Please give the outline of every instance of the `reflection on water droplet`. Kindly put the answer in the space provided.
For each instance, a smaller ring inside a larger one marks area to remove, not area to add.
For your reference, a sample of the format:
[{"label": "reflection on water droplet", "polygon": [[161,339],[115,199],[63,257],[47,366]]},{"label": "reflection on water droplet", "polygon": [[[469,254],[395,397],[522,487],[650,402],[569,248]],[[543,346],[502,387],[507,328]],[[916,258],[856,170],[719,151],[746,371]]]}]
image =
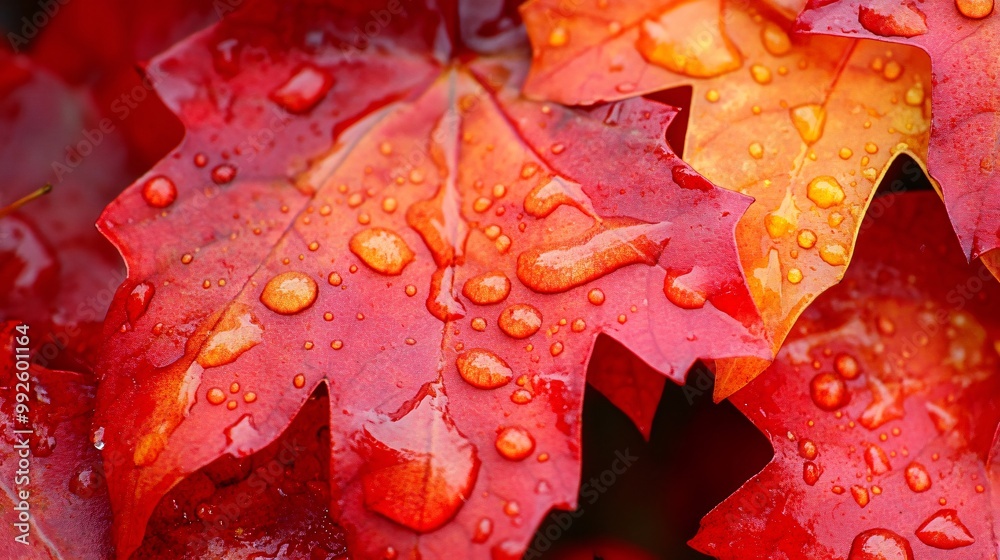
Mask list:
[{"label": "reflection on water droplet", "polygon": [[764,66],[759,64],[755,64],[750,67],[751,76],[756,83],[763,85],[769,84],[772,80],[772,75],[770,70]]},{"label": "reflection on water droplet", "polygon": [[142,194],[143,198],[149,206],[156,208],[165,208],[169,206],[176,200],[177,194],[177,190],[173,181],[166,177],[161,175],[152,178],[147,181],[142,188]]},{"label": "reflection on water droplet", "polygon": [[367,508],[419,533],[426,533],[439,528],[451,520],[470,496],[478,475],[480,464],[476,449],[458,430],[447,412],[447,399],[440,384],[432,384],[424,387],[417,399],[405,404],[400,411],[364,426],[358,450],[366,460],[361,476],[364,503]]},{"label": "reflection on water droplet", "polygon": [[227,184],[231,182],[235,179],[237,172],[236,168],[230,164],[223,164],[214,168],[211,173],[211,177],[214,183],[221,185]]},{"label": "reflection on water droplet", "polygon": [[887,529],[877,528],[862,532],[855,537],[848,555],[848,560],[914,560],[912,549],[908,541],[903,537]]},{"label": "reflection on water droplet", "polygon": [[663,226],[625,218],[614,218],[606,220],[582,235],[561,243],[536,247],[519,254],[517,262],[517,277],[529,288],[540,293],[560,293],[602,277],[622,267],[633,264],[655,265],[668,239]]},{"label": "reflection on water droplet", "polygon": [[818,455],[818,449],[815,443],[808,439],[802,439],[799,444],[799,452],[800,456],[806,459],[811,460],[815,459]]},{"label": "reflection on water droplet", "polygon": [[206,398],[208,402],[214,405],[219,405],[226,401],[226,395],[222,389],[217,387],[213,387],[208,390],[206,394]]},{"label": "reflection on water droplet", "polygon": [[126,302],[126,314],[130,323],[133,324],[146,313],[150,302],[155,292],[153,284],[149,282],[143,282],[135,287],[130,294]]},{"label": "reflection on water droplet", "polygon": [[354,235],[351,239],[349,245],[351,251],[369,267],[378,273],[392,276],[401,274],[404,268],[414,260],[415,255],[403,238],[393,231],[383,228],[376,227],[364,230]]},{"label": "reflection on water droplet", "polygon": [[853,485],[850,490],[853,498],[858,505],[863,508],[867,506],[870,501],[870,496],[868,491],[865,487],[857,485]]},{"label": "reflection on water droplet", "polygon": [[932,485],[932,481],[930,476],[926,469],[921,463],[915,462],[911,462],[906,468],[904,472],[907,485],[911,490],[918,493],[927,491]]},{"label": "reflection on water droplet", "polygon": [[975,539],[967,527],[961,522],[955,509],[942,509],[927,518],[916,531],[916,536],[925,544],[940,549],[950,550],[975,544]]},{"label": "reflection on water droplet", "polygon": [[228,308],[220,319],[213,332],[206,341],[197,358],[198,364],[206,368],[219,366],[231,363],[241,355],[261,342],[264,329],[246,304],[235,303]]},{"label": "reflection on water droplet", "polygon": [[510,293],[511,283],[507,276],[502,271],[496,270],[490,272],[484,273],[467,280],[463,288],[463,295],[478,305],[488,305],[498,303],[506,299]]},{"label": "reflection on water droplet", "polygon": [[293,383],[294,387],[300,389],[304,387],[305,383],[305,378],[304,374],[300,374],[295,375],[293,379]]},{"label": "reflection on water droplet", "polygon": [[103,483],[103,478],[91,468],[83,468],[70,478],[69,483],[69,489],[73,494],[82,498],[87,499],[94,497],[102,489]]},{"label": "reflection on water droplet", "polygon": [[270,97],[273,101],[287,111],[294,114],[302,114],[308,112],[321,102],[334,83],[334,79],[328,72],[310,65],[306,65],[296,71],[282,86],[271,92]]},{"label": "reflection on water droplet", "polygon": [[503,310],[498,319],[498,325],[503,332],[512,337],[518,339],[526,338],[536,333],[542,325],[542,315],[537,309],[528,304],[516,304],[510,306]]},{"label": "reflection on water droplet", "polygon": [[520,461],[528,457],[533,452],[535,445],[534,439],[526,429],[514,426],[505,428],[498,433],[495,443],[496,450],[505,458],[514,461]]},{"label": "reflection on water droplet", "polygon": [[813,377],[810,383],[810,394],[813,401],[819,408],[828,411],[832,411],[842,407],[848,403],[850,395],[844,381],[837,375],[833,373],[820,373]]},{"label": "reflection on water droplet", "polygon": [[873,475],[879,475],[891,470],[891,465],[888,456],[882,448],[877,445],[868,445],[865,450],[864,455],[865,462]]},{"label": "reflection on water droplet", "polygon": [[859,7],[858,20],[865,29],[883,37],[913,37],[927,32],[926,17],[922,11],[912,2],[891,3],[891,2],[871,6],[863,5]]},{"label": "reflection on water droplet", "polygon": [[845,194],[843,189],[839,182],[833,176],[821,176],[812,180],[807,187],[807,198],[819,207],[825,209],[841,204],[845,198]]},{"label": "reflection on water droplet", "polygon": [[843,378],[851,380],[856,379],[860,374],[860,367],[856,359],[852,356],[846,353],[842,353],[837,355],[834,361],[834,368]]},{"label": "reflection on water droplet", "polygon": [[795,127],[803,141],[808,145],[812,145],[821,138],[825,124],[826,114],[825,108],[821,105],[817,104],[805,104],[790,109],[790,117]]},{"label": "reflection on water droplet", "polygon": [[290,271],[279,274],[267,282],[260,297],[260,301],[271,310],[282,315],[290,315],[299,313],[312,306],[318,296],[318,287],[316,282],[306,274],[295,271]]},{"label": "reflection on water droplet", "polygon": [[803,479],[805,483],[811,486],[815,485],[822,473],[822,471],[813,461],[806,461],[803,466]]},{"label": "reflection on water droplet", "polygon": [[476,527],[472,539],[473,542],[482,544],[487,541],[491,535],[493,530],[493,520],[487,517],[482,517],[476,525]]},{"label": "reflection on water droplet", "polygon": [[453,294],[455,267],[448,266],[439,269],[433,273],[426,305],[429,312],[435,317],[442,321],[455,321],[465,316],[465,307]]},{"label": "reflection on water droplet", "polygon": [[493,389],[506,385],[513,377],[513,371],[504,360],[491,351],[483,349],[472,349],[458,356],[456,363],[460,376],[467,382],[476,387],[483,389]]},{"label": "reflection on water droplet", "polygon": [[555,176],[552,180],[541,184],[536,187],[526,195],[523,204],[524,209],[527,214],[537,218],[542,218],[546,217],[556,210],[559,206],[564,205],[575,207],[585,214],[593,216],[594,212],[589,198],[584,192],[580,184]]},{"label": "reflection on water droplet", "polygon": [[690,24],[690,22],[718,22],[720,17],[718,5],[702,2],[680,2],[672,5],[655,18],[647,19],[641,22],[636,48],[647,61],[673,72],[699,78],[715,77],[739,68],[742,63],[741,56],[720,25],[703,26]]},{"label": "reflection on water droplet", "polygon": [[981,19],[986,17],[992,13],[994,6],[994,0],[955,0],[956,7],[962,15],[971,19]]},{"label": "reflection on water droplet", "polygon": [[767,20],[761,30],[761,40],[763,45],[768,52],[775,56],[781,56],[788,53],[791,49],[791,42],[787,33],[778,25]]},{"label": "reflection on water droplet", "polygon": [[707,294],[699,288],[699,274],[693,274],[691,270],[682,270],[667,268],[665,274],[663,286],[663,292],[669,301],[681,309],[693,310],[702,308],[707,300]]}]

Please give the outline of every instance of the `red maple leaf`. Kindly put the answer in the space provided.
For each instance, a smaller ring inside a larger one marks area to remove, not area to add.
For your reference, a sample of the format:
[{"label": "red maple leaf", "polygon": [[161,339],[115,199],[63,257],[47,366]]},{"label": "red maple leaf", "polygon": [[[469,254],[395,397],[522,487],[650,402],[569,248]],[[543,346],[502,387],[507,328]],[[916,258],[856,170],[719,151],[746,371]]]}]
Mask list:
[{"label": "red maple leaf", "polygon": [[[932,132],[928,155],[929,172],[940,185],[953,224],[966,255],[976,258],[1000,246],[1000,188],[996,179],[997,152],[995,141],[1000,132],[1000,102],[993,93],[1000,64],[995,56],[981,56],[1000,50],[1000,36],[991,2],[960,0],[953,2],[915,2],[909,0],[812,0],[797,20],[797,29],[808,32],[856,37],[868,37],[920,47],[931,56],[933,76],[932,100],[933,106]],[[901,67],[893,75],[901,75],[906,69]]]},{"label": "red maple leaf", "polygon": [[319,384],[330,389],[332,511],[351,537],[351,554],[361,559],[418,553],[424,557],[518,557],[547,509],[574,505],[579,474],[579,419],[585,367],[597,333],[608,333],[677,382],[695,358],[769,354],[737,260],[732,231],[748,200],[705,182],[671,152],[662,135],[675,110],[642,98],[589,109],[571,109],[526,100],[517,93],[529,61],[518,30],[495,21],[510,21],[509,10],[463,4],[459,10],[395,4],[385,7],[259,2],[157,58],[149,69],[164,77],[158,90],[189,130],[184,144],[109,206],[98,225],[126,257],[130,274],[109,311],[96,425],[103,431],[106,458],[124,452],[131,458],[109,474],[117,553],[125,558],[139,545],[148,518],[161,498],[187,475],[225,454],[244,456],[273,442]]},{"label": "red maple leaf", "polygon": [[[707,516],[691,545],[718,558],[774,557],[864,560],[869,559],[996,558],[997,550],[996,483],[1000,481],[997,429],[1000,418],[1000,290],[982,264],[968,265],[957,243],[940,235],[949,226],[933,192],[877,197],[881,218],[864,226],[855,259],[842,284],[823,295],[803,314],[772,367],[730,400],[770,438],[775,451],[773,462]],[[898,247],[899,238],[907,239],[905,249]]]},{"label": "red maple leaf", "polygon": [[37,330],[18,322],[9,321],[0,323],[0,429],[4,445],[0,449],[0,507],[7,517],[0,532],[6,557],[28,559],[74,558],[100,560],[111,556],[110,538],[111,516],[101,457],[87,437],[93,412],[95,380],[89,375],[43,368],[32,363],[34,355],[33,340],[37,340]]}]

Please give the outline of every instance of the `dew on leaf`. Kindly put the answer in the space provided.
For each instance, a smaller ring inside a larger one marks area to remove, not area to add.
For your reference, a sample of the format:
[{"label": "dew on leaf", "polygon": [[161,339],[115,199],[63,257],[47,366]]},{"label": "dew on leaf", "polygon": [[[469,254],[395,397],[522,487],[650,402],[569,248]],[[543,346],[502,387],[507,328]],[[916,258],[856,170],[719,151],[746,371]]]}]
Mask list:
[{"label": "dew on leaf", "polygon": [[822,136],[826,119],[826,110],[822,105],[816,104],[805,104],[790,109],[790,116],[793,123],[801,138],[807,145],[811,145],[817,142]]},{"label": "dew on leaf", "polygon": [[510,382],[513,377],[513,371],[505,361],[493,352],[485,349],[472,349],[458,356],[456,363],[460,376],[471,385],[483,389],[494,389],[505,385]]},{"label": "dew on leaf", "polygon": [[761,41],[766,50],[771,54],[775,56],[781,56],[788,53],[791,49],[791,41],[787,33],[778,25],[772,22],[766,22],[761,29]]},{"label": "dew on leaf", "polygon": [[429,312],[435,317],[445,322],[458,320],[466,315],[464,306],[455,296],[452,290],[454,282],[455,269],[450,265],[435,271],[432,275],[426,306]]},{"label": "dew on leaf", "polygon": [[883,37],[913,37],[927,33],[926,16],[914,3],[906,3],[885,3],[869,7],[865,5],[859,6],[858,20],[865,29]]},{"label": "dew on leaf", "polygon": [[605,295],[603,291],[599,289],[595,288],[588,291],[588,300],[591,304],[596,305],[602,305],[605,300]]},{"label": "dew on leaf", "polygon": [[833,176],[820,176],[813,179],[807,186],[807,198],[819,207],[825,209],[841,204],[845,198],[845,194],[843,189],[839,182]]},{"label": "dew on leaf", "polygon": [[673,72],[697,78],[706,78],[718,76],[739,68],[742,63],[741,55],[726,35],[721,26],[709,30],[690,25],[691,21],[715,22],[719,20],[718,6],[700,2],[684,2],[674,4],[654,19],[646,19],[641,24],[635,47],[647,61]]},{"label": "dew on leaf", "polygon": [[493,520],[487,517],[482,517],[477,523],[473,534],[472,541],[480,544],[486,542],[492,534],[493,530]]},{"label": "dew on leaf", "polygon": [[707,294],[699,288],[697,280],[698,275],[688,271],[667,268],[663,283],[663,293],[671,303],[682,309],[691,310],[702,308],[707,300]]},{"label": "dew on leaf", "polygon": [[296,374],[293,379],[293,386],[300,389],[304,387],[305,383],[305,376],[302,374]]},{"label": "dew on leaf", "polygon": [[857,360],[849,354],[841,353],[834,358],[834,367],[838,374],[842,376],[843,378],[851,380],[856,379],[860,374],[860,367]]},{"label": "dew on leaf", "polygon": [[585,214],[592,215],[593,211],[589,198],[584,192],[580,184],[566,180],[560,177],[554,178],[537,186],[526,195],[523,202],[523,208],[528,215],[538,218],[545,218],[562,205],[567,205],[578,209]]},{"label": "dew on leaf", "polygon": [[884,450],[877,445],[869,445],[865,448],[864,455],[865,462],[873,475],[879,475],[891,470],[891,465],[888,457]]},{"label": "dew on leaf", "polygon": [[811,486],[815,485],[819,479],[822,471],[813,461],[806,461],[803,466],[803,479],[805,483]]},{"label": "dew on leaf", "polygon": [[177,190],[173,181],[163,175],[150,178],[144,185],[142,189],[142,194],[143,198],[148,205],[155,208],[165,208],[171,205],[177,199]]},{"label": "dew on leaf", "polygon": [[540,328],[542,324],[542,315],[536,308],[529,304],[514,304],[504,309],[501,313],[498,319],[498,325],[504,333],[516,339],[521,339],[526,338],[536,333]]},{"label": "dew on leaf", "polygon": [[350,250],[370,268],[380,274],[393,276],[401,274],[404,268],[414,260],[415,255],[403,238],[393,231],[383,228],[376,227],[363,230],[352,237],[349,244]]},{"label": "dew on leaf", "polygon": [[915,533],[919,540],[929,546],[941,549],[950,550],[975,544],[975,539],[969,530],[958,517],[958,512],[953,509],[942,509],[929,516],[919,527]]},{"label": "dew on leaf", "polygon": [[520,461],[528,457],[533,451],[535,447],[535,441],[531,434],[525,429],[521,427],[515,426],[502,429],[498,434],[495,442],[495,446],[500,455],[509,460],[514,461]]},{"label": "dew on leaf", "polygon": [[215,387],[211,387],[206,393],[206,400],[210,403],[214,405],[219,405],[226,401],[226,397],[225,392],[221,388]]},{"label": "dew on leaf", "polygon": [[144,282],[137,285],[130,294],[126,302],[126,314],[130,323],[134,323],[145,314],[155,291],[154,285],[149,282]]},{"label": "dew on leaf", "polygon": [[905,538],[890,530],[881,528],[866,530],[854,538],[847,560],[914,560],[912,549],[909,543]]},{"label": "dew on leaf", "polygon": [[264,329],[247,305],[240,303],[235,303],[228,308],[205,343],[197,358],[198,364],[205,368],[222,366],[233,362],[241,355],[261,342]]},{"label": "dew on leaf", "polygon": [[981,19],[986,17],[992,13],[994,6],[994,0],[955,0],[956,7],[963,16],[972,19]]},{"label": "dew on leaf", "polygon": [[850,396],[847,388],[844,382],[839,376],[834,373],[827,372],[818,374],[811,379],[810,384],[810,395],[814,403],[820,408],[827,411],[831,411],[839,409],[847,404]]},{"label": "dew on leaf", "polygon": [[920,462],[911,462],[905,469],[904,473],[907,486],[913,491],[918,493],[927,491],[932,485],[931,477],[925,467]]},{"label": "dew on leaf", "polygon": [[316,282],[309,276],[301,272],[289,271],[280,274],[270,279],[265,286],[259,300],[271,310],[282,315],[291,315],[299,313],[307,309],[313,305],[318,295],[318,287]]},{"label": "dew on leaf", "polygon": [[853,498],[858,505],[863,508],[867,506],[870,501],[869,491],[863,486],[857,485],[853,485],[850,490]]},{"label": "dew on leaf", "polygon": [[221,164],[213,169],[211,173],[211,177],[214,183],[221,185],[227,184],[231,182],[235,179],[237,171],[233,165],[229,164]]},{"label": "dew on leaf", "polygon": [[494,270],[471,278],[464,283],[462,294],[477,305],[487,305],[499,303],[506,299],[510,293],[511,283],[509,279],[502,271]]},{"label": "dew on leaf", "polygon": [[269,97],[276,103],[288,112],[295,114],[302,114],[309,111],[319,104],[334,84],[333,77],[327,71],[310,65],[306,65],[299,69],[281,86],[270,93]]}]

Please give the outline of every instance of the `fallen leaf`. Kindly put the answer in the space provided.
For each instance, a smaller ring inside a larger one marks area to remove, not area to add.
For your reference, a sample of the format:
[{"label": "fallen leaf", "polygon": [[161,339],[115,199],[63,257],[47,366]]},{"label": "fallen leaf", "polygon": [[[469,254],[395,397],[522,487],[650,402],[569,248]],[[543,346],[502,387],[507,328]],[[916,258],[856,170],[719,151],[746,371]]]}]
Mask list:
[{"label": "fallen leaf", "polygon": [[1000,36],[992,1],[966,0],[915,3],[909,0],[847,1],[812,1],[797,20],[797,28],[806,32],[871,38],[918,47],[929,53],[933,74],[933,124],[928,157],[929,171],[939,185],[963,250],[968,257],[976,258],[1000,246],[1000,188],[997,181],[997,152],[995,143],[1000,131],[1000,103],[994,94],[995,77],[1000,70],[1000,63],[995,56],[982,56],[1000,50]]},{"label": "fallen leaf", "polygon": [[[150,68],[164,77],[158,90],[189,130],[184,144],[109,206],[98,225],[126,257],[130,273],[109,311],[96,425],[104,429],[105,454],[126,453],[133,459],[110,478],[117,555],[127,557],[139,544],[154,505],[180,480],[226,453],[242,457],[266,446],[286,427],[316,385],[329,384],[332,415],[332,512],[349,536],[352,557],[518,557],[549,507],[573,507],[579,480],[579,417],[586,362],[597,334],[608,333],[677,382],[695,359],[769,354],[738,264],[732,231],[748,200],[706,182],[670,151],[663,135],[676,110],[643,98],[585,110],[528,101],[517,94],[528,62],[523,49],[508,47],[492,57],[453,47],[455,15],[408,4],[404,11],[325,3],[290,8],[278,2],[259,2],[155,59]],[[515,33],[497,35],[497,43],[516,44]]]},{"label": "fallen leaf", "polygon": [[[685,85],[694,88],[683,159],[716,184],[754,197],[755,201],[736,227],[741,263],[776,353],[800,313],[822,292],[839,281],[850,260],[857,231],[874,190],[899,153],[908,155],[920,162],[926,152],[930,110],[928,61],[917,49],[885,45],[876,41],[789,36],[785,21],[770,15],[761,2],[721,3],[716,0],[629,2],[601,7],[537,0],[522,8],[536,56],[525,89],[528,94],[571,104],[620,99]],[[769,359],[719,360],[714,396],[719,400],[733,394],[767,367]],[[905,174],[922,174],[921,166],[908,161]]]},{"label": "fallen leaf", "polygon": [[[92,376],[71,372],[45,369],[34,364],[35,347],[31,341],[37,341],[39,333],[19,322],[7,321],[0,324],[0,406],[3,418],[0,422],[3,444],[0,454],[0,508],[5,518],[0,534],[6,556],[24,559],[78,558],[82,560],[101,560],[111,556],[110,540],[111,512],[101,459],[87,437],[93,410],[95,382]],[[28,527],[17,526],[27,520]]]},{"label": "fallen leaf", "polygon": [[730,400],[770,439],[775,451],[773,462],[707,516],[691,545],[718,558],[775,557],[817,557],[856,560],[875,558],[994,558],[998,548],[994,482],[1000,481],[1000,466],[996,463],[997,429],[1000,420],[999,289],[982,264],[968,265],[959,245],[950,236],[947,216],[932,192],[877,197],[886,212],[861,233],[854,265],[840,285],[826,292],[803,314],[772,367]]}]

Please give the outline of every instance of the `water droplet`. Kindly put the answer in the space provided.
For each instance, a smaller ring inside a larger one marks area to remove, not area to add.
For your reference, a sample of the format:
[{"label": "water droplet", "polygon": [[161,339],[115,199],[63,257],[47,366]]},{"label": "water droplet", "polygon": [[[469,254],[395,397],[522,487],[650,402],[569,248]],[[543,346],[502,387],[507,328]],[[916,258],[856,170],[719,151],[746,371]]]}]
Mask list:
[{"label": "water droplet", "polygon": [[493,530],[493,523],[492,519],[483,516],[476,525],[476,527],[472,539],[473,542],[481,544],[486,542],[492,534]]},{"label": "water droplet", "polygon": [[241,355],[261,342],[264,329],[246,304],[234,303],[225,312],[216,326],[213,333],[209,336],[197,358],[198,364],[205,368],[222,366],[233,362]]},{"label": "water droplet", "polygon": [[781,56],[787,54],[791,49],[791,42],[787,33],[779,25],[769,21],[764,24],[761,30],[761,40],[763,45],[768,52],[775,56]]},{"label": "water droplet", "polygon": [[129,322],[133,324],[146,313],[150,302],[155,292],[153,284],[149,282],[144,282],[137,285],[130,294],[126,303],[126,312]]},{"label": "water droplet", "polygon": [[505,458],[514,461],[520,461],[530,456],[535,447],[535,443],[534,439],[526,429],[514,426],[502,429],[498,434],[495,443],[496,450]]},{"label": "water droplet", "polygon": [[591,304],[596,305],[602,305],[605,300],[605,295],[603,291],[599,289],[595,288],[588,291],[588,300]]},{"label": "water droplet", "polygon": [[173,181],[166,177],[161,175],[152,178],[147,181],[142,188],[142,194],[143,198],[149,206],[156,208],[165,208],[169,206],[176,200],[177,194],[177,190]]},{"label": "water droplet", "polygon": [[600,278],[622,267],[633,264],[655,265],[668,239],[662,226],[625,218],[612,218],[581,235],[566,242],[533,248],[520,254],[517,261],[517,277],[529,288],[540,293],[560,293]]},{"label": "water droplet", "polygon": [[512,337],[518,339],[526,338],[536,333],[542,325],[542,315],[537,309],[528,304],[516,304],[510,306],[503,310],[498,319],[498,325],[503,332]]},{"label": "water droplet", "polygon": [[304,273],[293,271],[289,271],[276,276],[267,282],[260,297],[260,301],[271,310],[282,315],[290,315],[299,313],[312,306],[318,296],[318,287],[316,282]]},{"label": "water droplet", "polygon": [[559,26],[553,28],[549,35],[548,40],[549,46],[558,48],[567,44],[569,40],[569,31],[563,27]]},{"label": "water droplet", "polygon": [[493,352],[483,349],[472,349],[458,356],[456,363],[460,376],[471,385],[483,389],[494,389],[505,385],[510,382],[513,377],[513,371],[505,361]]},{"label": "water droplet", "polygon": [[533,399],[533,395],[528,391],[524,389],[517,389],[512,393],[511,397],[511,401],[517,404],[523,405],[529,403]]},{"label": "water droplet", "polygon": [[891,470],[891,465],[888,457],[884,450],[877,445],[869,445],[865,448],[864,457],[866,464],[873,475],[879,475]]},{"label": "water droplet", "polygon": [[873,6],[860,5],[859,10],[858,20],[865,29],[883,37],[913,37],[927,32],[926,15],[913,3],[908,2],[904,3],[886,3]]},{"label": "water droplet", "polygon": [[211,177],[214,183],[221,185],[227,184],[231,182],[235,179],[237,172],[236,168],[230,164],[223,164],[214,168],[211,173]]},{"label": "water droplet", "polygon": [[159,455],[166,446],[166,439],[162,434],[156,433],[149,433],[142,436],[137,443],[133,456],[133,461],[135,465],[140,467],[149,465],[156,461]]},{"label": "water droplet", "polygon": [[706,78],[718,76],[739,68],[742,63],[741,55],[720,26],[706,30],[699,26],[691,26],[690,21],[714,22],[719,20],[718,6],[697,2],[675,3],[656,18],[645,19],[641,24],[635,47],[647,61],[677,73],[693,77]]},{"label": "water droplet", "polygon": [[668,268],[665,272],[663,291],[669,301],[681,309],[693,310],[702,308],[707,300],[707,296],[705,292],[699,289],[699,274],[683,270]]},{"label": "water droplet", "polygon": [[214,405],[219,405],[225,402],[226,398],[225,392],[220,388],[214,387],[209,389],[206,393],[206,400],[210,403]]},{"label": "water droplet", "polygon": [[805,483],[811,486],[815,485],[822,473],[822,471],[813,461],[806,461],[803,466],[803,479]]},{"label": "water droplet", "polygon": [[366,461],[361,477],[364,503],[367,508],[419,533],[426,533],[439,528],[451,520],[471,495],[481,465],[476,449],[457,429],[447,412],[447,399],[440,384],[431,384],[422,388],[418,397],[404,405],[402,409],[376,422],[365,424],[358,449]]},{"label": "water droplet", "polygon": [[817,240],[817,236],[813,231],[806,229],[800,231],[797,237],[797,241],[798,245],[804,249],[808,249],[812,248],[815,244]]},{"label": "water droplet", "polygon": [[798,268],[792,268],[788,270],[786,276],[787,280],[792,284],[799,284],[804,278],[802,271]]},{"label": "water droplet", "polygon": [[919,107],[923,105],[925,97],[923,86],[921,82],[917,82],[909,88],[905,94],[904,99],[905,103],[910,106]]},{"label": "water droplet", "polygon": [[968,546],[974,543],[975,539],[967,528],[961,521],[956,510],[952,509],[941,509],[926,519],[915,532],[920,541],[929,546],[947,550]]},{"label": "water droplet", "polygon": [[270,98],[288,112],[295,114],[302,114],[308,112],[320,103],[334,84],[334,79],[328,72],[310,65],[306,65],[300,68],[281,86],[270,93]]},{"label": "water droplet", "polygon": [[541,184],[529,192],[524,198],[523,205],[525,211],[528,215],[538,218],[545,218],[562,205],[567,205],[578,209],[585,214],[593,216],[594,212],[589,198],[584,192],[580,184],[559,177],[555,177],[549,181]]},{"label": "water droplet", "polygon": [[407,265],[414,260],[415,255],[403,238],[393,231],[383,228],[376,227],[364,230],[354,235],[351,239],[349,245],[351,251],[369,267],[380,274],[389,275],[399,275]]},{"label": "water droplet", "polygon": [[83,468],[76,473],[69,481],[69,490],[75,495],[85,499],[91,498],[97,495],[102,488],[103,484],[103,478],[91,468]]},{"label": "water droplet", "polygon": [[838,243],[834,243],[825,246],[820,249],[820,256],[823,261],[830,265],[835,266],[847,265],[847,252],[846,248]]},{"label": "water droplet", "polygon": [[751,76],[756,83],[763,85],[769,84],[772,80],[772,75],[770,70],[764,66],[759,64],[755,64],[750,67]]},{"label": "water droplet", "polygon": [[511,283],[507,276],[502,271],[497,270],[484,273],[467,280],[463,288],[463,295],[473,302],[479,305],[487,305],[499,303],[506,299],[510,293]]},{"label": "water droplet", "polygon": [[761,159],[764,155],[764,149],[762,145],[758,142],[753,142],[749,145],[748,150],[749,154],[755,159]]},{"label": "water droplet", "polygon": [[868,491],[865,487],[857,485],[853,485],[850,490],[853,498],[858,505],[863,508],[867,506],[870,501],[870,496]]},{"label": "water droplet", "polygon": [[818,455],[818,449],[815,443],[808,439],[802,439],[799,444],[799,452],[800,456],[806,459],[811,460],[815,459]]},{"label": "water droplet", "polygon": [[850,396],[847,388],[843,380],[836,373],[820,373],[813,377],[810,383],[810,392],[813,402],[820,408],[827,411],[832,411],[841,408],[847,404]]},{"label": "water droplet", "polygon": [[716,89],[711,89],[706,92],[705,97],[706,100],[713,103],[718,102],[720,98],[720,93]]},{"label": "water droplet", "polygon": [[841,204],[845,198],[845,194],[843,189],[839,182],[833,176],[821,176],[812,180],[807,187],[807,197],[815,204],[819,207],[825,209]]},{"label": "water droplet", "polygon": [[521,560],[524,552],[524,546],[512,540],[506,540],[496,545],[491,548],[491,560]]},{"label": "water droplet", "polygon": [[304,387],[305,383],[305,378],[304,374],[300,374],[295,375],[293,379],[293,383],[294,387],[300,389]]},{"label": "water droplet", "polygon": [[825,124],[826,114],[825,108],[821,105],[817,104],[805,104],[790,109],[790,117],[802,140],[808,145],[812,145],[821,138]]},{"label": "water droplet", "polygon": [[564,348],[563,343],[556,341],[550,347],[550,354],[554,357],[559,355],[563,352]]},{"label": "water droplet", "polygon": [[914,560],[911,546],[905,538],[887,529],[877,528],[862,532],[855,537],[848,555],[848,560]]},{"label": "water droplet", "polygon": [[907,485],[911,490],[918,493],[927,491],[932,485],[932,480],[927,470],[921,463],[915,462],[911,462],[906,468],[904,472]]},{"label": "water droplet", "polygon": [[194,157],[193,161],[195,166],[199,168],[204,168],[208,163],[208,159],[206,155],[202,153],[197,153]]},{"label": "water droplet", "polygon": [[856,379],[860,374],[860,367],[857,360],[851,355],[844,353],[840,353],[835,357],[834,364],[835,369],[843,378],[851,380]]},{"label": "water droplet", "polygon": [[465,310],[463,305],[453,294],[455,268],[450,266],[439,269],[433,273],[426,305],[429,312],[435,317],[442,321],[455,321],[465,316]]},{"label": "water droplet", "polygon": [[992,13],[994,6],[994,0],[956,0],[955,3],[957,8],[962,15],[971,19],[981,19],[986,17]]}]

